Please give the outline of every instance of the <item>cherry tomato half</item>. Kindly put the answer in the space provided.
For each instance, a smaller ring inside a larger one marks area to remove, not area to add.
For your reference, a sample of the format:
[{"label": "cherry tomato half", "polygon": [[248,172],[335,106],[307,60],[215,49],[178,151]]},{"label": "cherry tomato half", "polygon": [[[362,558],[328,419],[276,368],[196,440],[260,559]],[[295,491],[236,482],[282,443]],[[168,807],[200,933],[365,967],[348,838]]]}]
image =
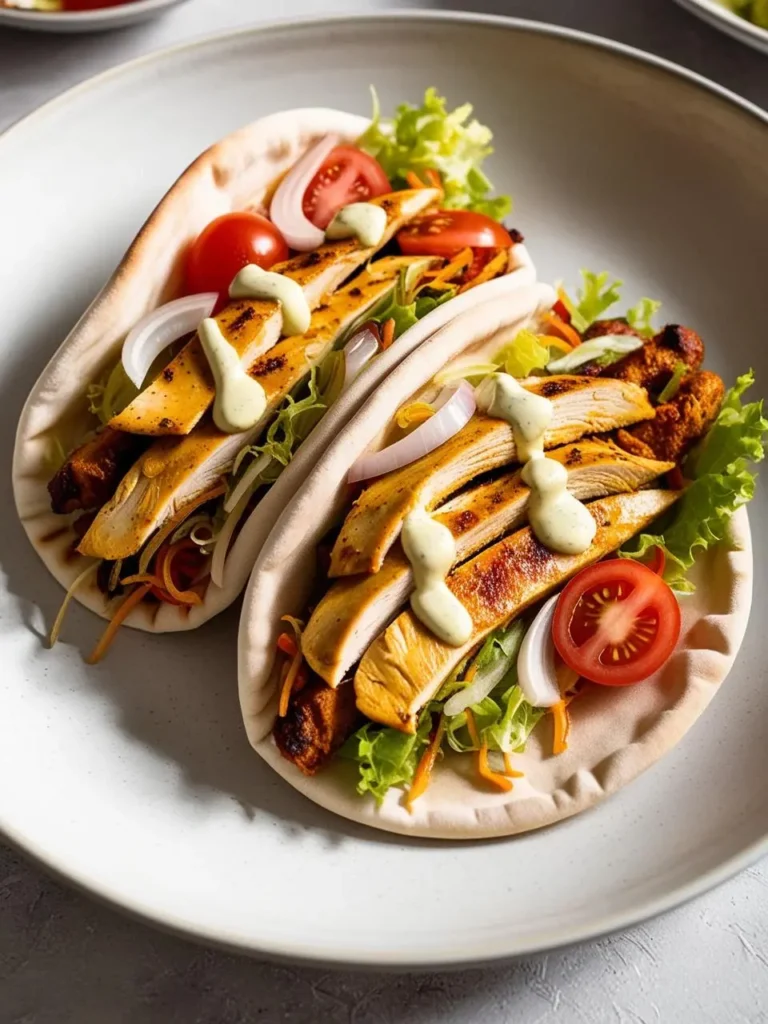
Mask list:
[{"label": "cherry tomato half", "polygon": [[631,685],[649,677],[665,663],[676,646],[681,626],[679,605],[669,586],[648,567],[628,559],[611,559],[584,569],[564,588],[556,607],[552,633],[555,647],[565,663],[580,675],[596,683],[613,686]]},{"label": "cherry tomato half", "polygon": [[474,248],[509,248],[514,244],[511,236],[503,226],[484,214],[463,210],[439,210],[420,217],[411,222],[398,233],[397,240],[402,252],[408,255],[429,255],[449,257],[467,246]]},{"label": "cherry tomato half", "polygon": [[303,199],[303,213],[317,227],[324,230],[341,207],[353,202],[363,202],[391,191],[391,186],[383,169],[374,158],[353,146],[339,146],[333,149],[308,186]]},{"label": "cherry tomato half", "polygon": [[227,292],[234,277],[247,264],[256,264],[265,270],[288,258],[288,247],[280,232],[267,218],[252,212],[236,212],[220,216],[207,225],[189,249],[186,264],[186,289],[188,294],[212,291]]}]

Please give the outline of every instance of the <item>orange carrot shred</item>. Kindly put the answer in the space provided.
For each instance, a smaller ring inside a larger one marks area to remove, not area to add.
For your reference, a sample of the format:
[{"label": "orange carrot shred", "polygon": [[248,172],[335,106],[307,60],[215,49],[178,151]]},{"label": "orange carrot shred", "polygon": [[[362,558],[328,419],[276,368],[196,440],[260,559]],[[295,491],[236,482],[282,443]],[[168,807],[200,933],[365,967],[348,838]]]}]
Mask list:
[{"label": "orange carrot shred", "polygon": [[413,802],[426,791],[430,782],[433,769],[441,746],[445,728],[445,716],[441,715],[434,735],[421,757],[415,773],[414,778],[406,798],[406,806],[411,812]]},{"label": "orange carrot shred", "polygon": [[582,344],[582,338],[575,329],[564,321],[554,313],[547,313],[544,318],[549,326],[553,330],[574,348]]},{"label": "orange carrot shred", "polygon": [[413,189],[422,189],[426,187],[424,183],[415,172],[410,170],[405,174],[405,179],[408,185]]},{"label": "orange carrot shred", "polygon": [[506,775],[515,778],[520,778],[524,777],[524,773],[513,768],[511,754],[507,752],[503,752],[504,770]]},{"label": "orange carrot shred", "polygon": [[570,728],[570,721],[565,700],[562,700],[552,706],[550,710],[553,716],[553,754],[558,755],[564,752],[568,747],[567,741]]},{"label": "orange carrot shred", "polygon": [[198,605],[202,603],[201,595],[192,590],[181,591],[176,585],[172,577],[172,563],[180,551],[188,549],[189,545],[183,540],[168,549],[162,563],[162,570],[163,588],[172,599],[182,604],[189,605]]},{"label": "orange carrot shred", "polygon": [[502,774],[492,771],[488,759],[488,748],[486,740],[481,741],[472,710],[468,707],[465,711],[468,730],[473,744],[479,748],[477,761],[478,773],[482,778],[503,791],[510,791],[513,787],[512,782]]},{"label": "orange carrot shred", "polygon": [[389,318],[382,326],[381,333],[381,346],[382,350],[388,349],[394,341],[395,321],[393,318]]},{"label": "orange carrot shred", "polygon": [[204,504],[222,495],[226,490],[226,485],[222,483],[213,486],[188,503],[166,522],[148,543],[143,552],[139,564],[140,572],[144,572],[154,556],[163,543],[191,513]]},{"label": "orange carrot shred", "polygon": [[298,648],[292,660],[281,689],[278,712],[278,716],[282,718],[287,714],[290,698],[293,688],[294,683],[302,666],[303,656]]},{"label": "orange carrot shred", "polygon": [[425,171],[425,176],[430,185],[436,188],[442,189],[442,182],[439,174],[435,169],[431,168]]},{"label": "orange carrot shred", "polygon": [[277,640],[277,646],[280,651],[291,657],[294,657],[298,649],[295,639],[289,633],[281,633]]},{"label": "orange carrot shred", "polygon": [[86,660],[88,664],[94,665],[104,657],[122,623],[136,606],[141,602],[151,589],[152,584],[145,583],[130,593],[123,601],[116,611],[98,643],[91,654]]}]

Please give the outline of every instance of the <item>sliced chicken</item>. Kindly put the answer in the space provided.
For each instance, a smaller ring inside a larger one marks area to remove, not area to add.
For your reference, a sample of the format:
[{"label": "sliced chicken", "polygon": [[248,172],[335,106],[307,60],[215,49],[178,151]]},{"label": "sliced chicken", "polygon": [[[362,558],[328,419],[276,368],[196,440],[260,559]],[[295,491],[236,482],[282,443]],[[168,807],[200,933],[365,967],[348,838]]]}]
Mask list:
[{"label": "sliced chicken", "polygon": [[[338,686],[366,649],[405,604],[413,586],[411,567],[397,543],[388,554],[378,572],[336,580],[314,609],[302,637],[302,651],[311,668],[331,686]],[[490,543],[526,522],[529,491],[518,470],[464,492],[440,507],[433,517],[451,530],[456,543],[457,565]],[[635,491],[674,467],[674,463],[630,456],[610,441],[586,440],[551,451],[548,456],[568,468],[568,490],[581,501],[612,494]]]},{"label": "sliced chicken", "polygon": [[111,560],[137,553],[150,535],[178,510],[213,484],[230,469],[238,452],[258,439],[287,395],[332,348],[337,338],[359,317],[364,314],[391,290],[401,268],[425,261],[419,257],[389,257],[374,264],[337,292],[325,306],[315,312],[310,329],[305,335],[283,339],[253,365],[250,372],[264,387],[267,397],[266,412],[252,430],[237,434],[222,434],[208,417],[189,436],[156,438],[142,458],[131,467],[108,503],[104,505],[80,545],[80,552]]},{"label": "sliced chicken", "polygon": [[[430,454],[399,470],[377,480],[364,491],[347,516],[332,551],[330,575],[335,577],[379,571],[388,551],[399,535],[403,519],[415,506],[422,505],[429,511],[475,477],[516,460],[516,448],[512,428],[503,420],[476,414],[465,428]],[[604,432],[653,417],[654,411],[644,390],[633,384],[611,379],[592,379],[576,376],[555,376],[544,379],[530,378],[525,384],[529,391],[552,399],[553,417],[545,436],[545,447],[549,449],[575,440],[587,434]]]},{"label": "sliced chicken", "polygon": [[[194,428],[213,401],[215,394],[213,378],[198,336],[194,336],[147,388],[142,391],[125,409],[110,421],[110,426],[126,432],[155,435],[186,435]],[[438,199],[438,189],[397,191],[371,200],[387,212],[387,229],[379,247],[366,247],[354,238],[326,244],[312,252],[299,254],[271,269],[297,282],[302,288],[312,310],[393,236],[400,227]],[[279,338],[282,322],[279,302],[264,300],[243,300],[230,303],[216,318],[224,336],[237,351],[244,366],[248,366],[261,354],[274,346]]]},{"label": "sliced chicken", "polygon": [[419,712],[468,652],[495,629],[516,617],[531,605],[547,596],[581,569],[613,551],[654,520],[676,500],[680,491],[647,490],[600,499],[587,506],[598,524],[595,539],[585,553],[572,556],[555,554],[541,545],[527,527],[503,539],[457,569],[446,582],[473,618],[473,633],[466,644],[454,648],[437,639],[409,610],[403,612],[366,651],[354,679],[357,708],[369,719],[412,734],[415,730]]}]

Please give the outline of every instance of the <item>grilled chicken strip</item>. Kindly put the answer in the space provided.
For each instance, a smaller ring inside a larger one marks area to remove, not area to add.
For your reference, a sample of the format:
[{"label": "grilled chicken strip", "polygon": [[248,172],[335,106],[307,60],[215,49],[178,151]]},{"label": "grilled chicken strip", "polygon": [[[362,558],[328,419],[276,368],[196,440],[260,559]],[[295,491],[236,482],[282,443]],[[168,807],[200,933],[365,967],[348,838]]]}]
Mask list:
[{"label": "grilled chicken strip", "polygon": [[283,339],[253,365],[250,374],[264,386],[267,398],[266,412],[252,430],[237,434],[220,432],[208,416],[188,437],[159,437],[125,476],[111,500],[103,506],[78,548],[82,553],[112,560],[137,553],[151,534],[179,509],[204,491],[230,469],[238,452],[246,445],[255,443],[288,393],[309,374],[311,367],[321,361],[341,334],[360,316],[364,314],[392,289],[401,268],[425,263],[423,257],[389,257],[376,263],[334,294],[327,304],[314,313],[310,330],[304,335]]},{"label": "grilled chicken strip", "polygon": [[291,761],[306,775],[313,775],[327,763],[333,754],[352,732],[359,716],[355,703],[354,688],[350,682],[332,690],[317,679],[293,695],[285,717],[276,719],[273,731],[275,742],[283,757]]},{"label": "grilled chicken strip", "polygon": [[494,545],[460,567],[446,580],[451,591],[458,597],[473,619],[473,630],[469,641],[461,647],[452,647],[439,640],[408,610],[402,613],[368,649],[361,662],[354,679],[357,708],[370,719],[411,734],[415,731],[419,712],[465,656],[491,632],[542,599],[580,570],[615,550],[674,503],[680,492],[648,490],[602,498],[587,506],[598,525],[594,543],[583,554],[572,556],[555,554],[540,544],[527,526]]},{"label": "grilled chicken strip", "polygon": [[650,458],[662,458],[679,461],[697,441],[706,435],[719,413],[725,393],[725,387],[721,378],[711,371],[699,371],[684,380],[673,399],[657,407],[655,420],[617,433],[617,442],[625,451]]},{"label": "grilled chicken strip", "polygon": [[[315,607],[302,637],[302,651],[310,667],[330,686],[337,686],[375,638],[387,625],[406,602],[413,586],[411,567],[399,544],[394,544],[377,573],[336,580]],[[456,565],[470,557],[487,545],[525,523],[530,489],[522,482],[519,470],[465,491],[440,507],[432,518],[450,528],[456,543]],[[673,463],[630,456],[610,441],[586,440],[550,451],[549,457],[565,466],[568,472],[568,490],[581,501],[610,494],[635,491],[674,467]]]},{"label": "grilled chicken strip", "polygon": [[[622,359],[604,367],[595,362],[579,367],[580,373],[590,376],[610,377],[629,381],[644,387],[654,394],[660,392],[671,378],[678,363],[682,362],[692,370],[698,369],[704,359],[704,345],[699,335],[689,328],[679,325],[671,324],[666,326],[652,338],[645,341],[642,347],[629,354]],[[623,320],[602,320],[592,325],[585,334],[585,340],[612,334],[628,334],[643,337]]]},{"label": "grilled chicken strip", "polygon": [[[150,385],[110,422],[110,426],[127,432],[154,435],[186,435],[195,427],[213,401],[215,394],[214,381],[199,338],[196,334]],[[434,189],[396,191],[369,201],[387,212],[387,228],[379,247],[365,247],[355,238],[325,244],[312,252],[299,254],[271,269],[297,282],[302,288],[311,309],[315,308],[359,267],[374,255],[403,225],[437,200],[440,191]],[[282,322],[279,302],[266,300],[246,300],[230,303],[216,318],[224,336],[238,353],[244,366],[250,366],[259,355],[273,347],[279,339]]]},{"label": "grilled chicken strip", "polygon": [[57,514],[68,514],[76,511],[98,509],[112,497],[121,479],[136,459],[147,446],[149,440],[106,427],[72,452],[48,484],[52,511]]},{"label": "grilled chicken strip", "polygon": [[[333,577],[378,572],[388,551],[399,535],[403,518],[419,504],[430,510],[478,475],[516,461],[516,447],[512,429],[506,421],[476,414],[463,429],[430,454],[376,481],[365,490],[348,514],[333,548],[329,575]],[[578,376],[554,376],[547,378],[530,378],[525,384],[528,390],[552,399],[553,419],[545,435],[545,447],[549,449],[575,440],[587,434],[604,432],[653,417],[654,411],[644,390],[633,384],[615,380],[591,379]]]}]

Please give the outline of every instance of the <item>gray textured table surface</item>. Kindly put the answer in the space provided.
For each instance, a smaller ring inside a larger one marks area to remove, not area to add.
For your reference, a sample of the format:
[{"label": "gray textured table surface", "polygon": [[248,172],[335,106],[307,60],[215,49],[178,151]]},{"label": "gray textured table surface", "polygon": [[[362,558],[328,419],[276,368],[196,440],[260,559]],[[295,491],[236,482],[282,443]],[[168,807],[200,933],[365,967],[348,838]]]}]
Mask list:
[{"label": "gray textured table surface", "polygon": [[[442,975],[339,973],[261,964],[199,948],[127,920],[52,881],[13,852],[0,847],[0,1024],[243,1024],[254,1021],[450,1024],[477,1020],[482,1022],[652,1024],[659,1021],[686,1024],[768,1021],[768,865],[764,862],[690,905],[628,933],[568,951],[535,958],[504,968]],[[0,129],[71,85],[130,57],[207,32],[246,24],[262,18],[318,13],[327,8],[320,0],[191,0],[153,23],[109,35],[59,37],[0,30]],[[348,0],[330,5],[334,11],[359,11],[401,6],[436,6],[520,15],[584,29],[648,49],[700,72],[768,107],[768,61],[686,15],[669,0],[437,0],[408,5],[376,0]]]}]

